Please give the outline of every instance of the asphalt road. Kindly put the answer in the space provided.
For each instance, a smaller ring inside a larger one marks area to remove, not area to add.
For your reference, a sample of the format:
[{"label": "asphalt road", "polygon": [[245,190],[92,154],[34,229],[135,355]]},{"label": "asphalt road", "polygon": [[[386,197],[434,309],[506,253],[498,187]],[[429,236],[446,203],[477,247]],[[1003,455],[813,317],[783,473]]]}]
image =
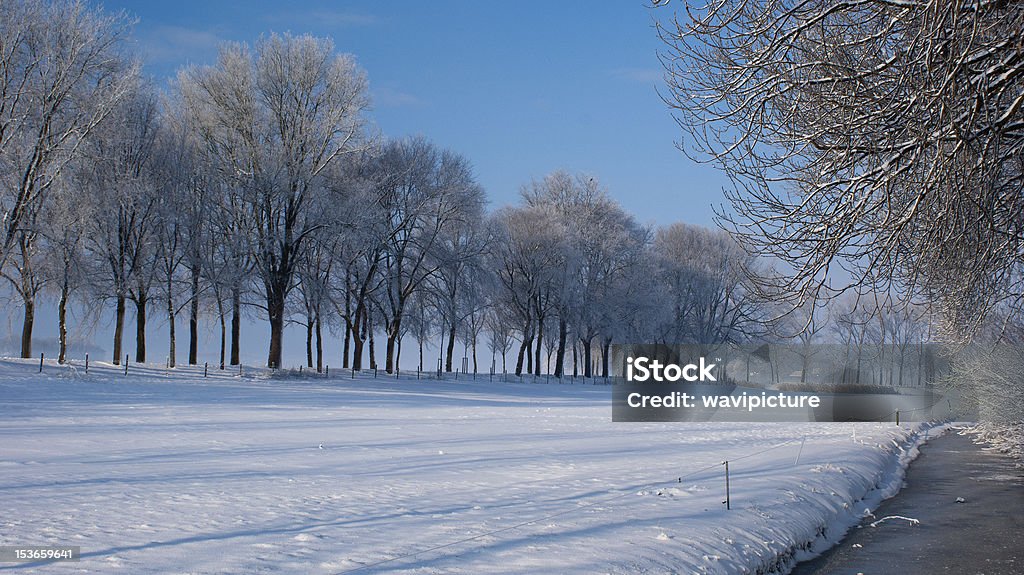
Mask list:
[{"label": "asphalt road", "polygon": [[[952,431],[943,436],[929,441],[907,471],[904,488],[894,497],[882,503],[871,518],[852,528],[839,544],[818,558],[797,565],[792,573],[796,575],[863,575],[886,574],[908,575],[927,574],[1024,575],[1024,474],[1010,458],[972,443],[971,438]],[[921,523],[914,525],[903,519],[889,519],[874,527],[868,525],[874,521],[895,515],[916,519]]]}]

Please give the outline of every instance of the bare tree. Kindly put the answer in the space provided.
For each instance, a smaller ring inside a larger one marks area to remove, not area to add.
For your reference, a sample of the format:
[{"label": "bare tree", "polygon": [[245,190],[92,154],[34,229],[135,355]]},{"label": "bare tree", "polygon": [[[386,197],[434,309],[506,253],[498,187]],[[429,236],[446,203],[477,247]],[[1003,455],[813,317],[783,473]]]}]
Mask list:
[{"label": "bare tree", "polygon": [[865,309],[861,302],[861,298],[852,294],[847,294],[842,297],[833,301],[832,327],[834,332],[845,349],[845,359],[840,384],[860,384],[866,350],[865,351],[868,335],[868,327],[875,312]]},{"label": "bare tree", "polygon": [[661,337],[668,343],[703,344],[738,343],[757,333],[762,314],[756,302],[749,292],[745,275],[754,265],[753,259],[725,232],[681,223],[677,223],[657,230],[652,247],[667,310],[662,319]]},{"label": "bare tree", "polygon": [[551,277],[560,269],[563,257],[565,236],[562,222],[549,210],[540,207],[526,206],[504,208],[493,215],[490,222],[491,249],[488,266],[496,273],[500,287],[499,305],[513,322],[520,335],[520,344],[517,356],[515,374],[521,375],[525,366],[527,373],[534,373],[534,344],[541,345],[536,336],[540,330],[537,317],[538,301],[547,299],[541,292],[552,285]]},{"label": "bare tree", "polygon": [[[0,3],[0,112],[0,270],[21,298],[23,311],[21,357],[31,357],[36,298],[49,277],[40,270],[44,265],[41,248],[44,222],[40,218],[46,200],[87,137],[134,85],[138,70],[121,54],[122,42],[129,29],[125,18],[108,16],[79,2],[20,0]],[[11,272],[6,265],[13,260],[15,271]]]},{"label": "bare tree", "polygon": [[507,355],[513,344],[512,323],[506,316],[499,302],[495,301],[488,307],[485,319],[485,324],[488,335],[488,346],[491,351],[491,369],[497,370],[495,355],[501,355],[501,369],[503,373],[507,372]]},{"label": "bare tree", "polygon": [[[377,201],[383,210],[387,231],[380,241],[383,247],[379,270],[383,280],[381,302],[387,341],[385,370],[390,373],[394,372],[396,351],[406,307],[413,294],[425,286],[441,267],[441,260],[432,257],[443,238],[461,235],[456,230],[466,228],[482,214],[483,191],[476,183],[468,162],[463,157],[448,151],[440,150],[424,139],[416,138],[391,142],[385,146],[378,160]],[[452,256],[466,257],[464,253]]]},{"label": "bare tree", "polygon": [[[582,344],[586,376],[590,376],[591,354],[596,340],[606,352],[628,313],[623,313],[635,299],[619,289],[623,281],[631,279],[648,241],[648,231],[641,226],[610,197],[595,178],[581,174],[575,176],[558,171],[528,185],[522,191],[527,206],[552,213],[558,220],[561,239],[547,273],[542,274],[534,300],[537,323],[536,374],[539,368],[543,329],[551,309],[557,314],[558,344],[556,348],[555,375],[561,377],[563,373],[568,332],[570,327]],[[605,360],[603,372],[607,375],[607,364]]]},{"label": "bare tree", "polygon": [[240,365],[240,345],[243,302],[248,294],[254,264],[253,225],[253,214],[246,208],[240,195],[233,187],[234,178],[222,176],[214,169],[207,183],[213,187],[206,195],[203,218],[207,227],[206,234],[198,238],[203,248],[203,262],[200,267],[215,300],[221,332],[220,365],[224,364],[227,333],[227,314],[230,309],[230,365]]},{"label": "bare tree", "polygon": [[23,217],[20,231],[17,233],[12,255],[8,257],[9,265],[0,273],[11,285],[22,301],[23,317],[21,339],[21,358],[32,358],[32,338],[35,320],[36,298],[46,286],[49,276],[40,269],[44,264],[43,259],[47,246],[40,244],[43,239],[43,224],[38,210],[32,210]]},{"label": "bare tree", "polygon": [[372,148],[351,156],[333,166],[327,173],[326,202],[331,206],[330,227],[324,232],[333,235],[339,240],[333,243],[330,255],[335,273],[331,274],[329,284],[330,291],[328,299],[341,322],[343,335],[342,365],[346,368],[362,369],[362,361],[371,309],[384,282],[379,272],[385,247],[383,239],[389,236],[390,223],[386,215],[386,207],[379,199],[377,186],[382,176],[378,159],[379,150]]},{"label": "bare tree", "polygon": [[41,219],[46,222],[43,233],[48,247],[47,254],[47,267],[51,286],[55,286],[58,293],[58,362],[62,364],[66,361],[68,344],[67,313],[72,294],[83,282],[83,254],[88,223],[94,216],[93,211],[94,207],[88,200],[89,196],[78,192],[75,180],[68,177],[75,172],[70,169],[44,208]]},{"label": "bare tree", "polygon": [[258,41],[253,52],[243,45],[230,44],[222,48],[217,66],[184,70],[178,77],[187,111],[192,114],[207,147],[224,167],[225,173],[233,176],[255,224],[255,269],[262,284],[271,331],[267,365],[280,368],[287,296],[294,286],[294,276],[303,244],[319,226],[315,219],[308,217],[312,196],[317,190],[316,180],[335,158],[359,148],[364,122],[362,111],[368,106],[366,77],[351,57],[335,54],[331,40],[273,34]]},{"label": "bare tree", "polygon": [[[767,292],[795,294],[794,306],[856,286],[923,297],[942,308],[950,335],[966,339],[982,325],[988,312],[1003,303],[1020,310],[1024,294],[1024,224],[1019,215],[1024,207],[1024,60],[1020,57],[1024,27],[1024,3],[998,0],[883,0],[806,2],[799,0],[717,0],[691,9],[660,31],[667,48],[663,56],[668,84],[667,97],[685,136],[682,147],[693,157],[720,165],[736,185],[729,195],[735,213],[722,215],[722,221],[750,252],[779,258],[791,272],[772,278],[755,278]],[[829,272],[843,267],[853,277],[847,286]]]},{"label": "bare tree", "polygon": [[[335,260],[332,256],[340,239],[329,232],[329,228],[324,228],[325,233],[318,233],[306,244],[297,267],[298,289],[305,317],[303,322],[306,332],[306,349],[307,367],[316,369],[318,373],[323,372],[323,325],[330,308],[329,302],[332,271]],[[317,211],[326,211],[329,207],[323,204]]]},{"label": "bare tree", "polygon": [[466,213],[461,225],[451,226],[444,230],[433,248],[430,258],[435,264],[436,271],[428,287],[436,308],[447,330],[445,370],[451,372],[456,337],[466,321],[476,317],[482,304],[476,284],[481,280],[479,271],[482,263],[482,256],[486,248],[486,236],[482,227],[483,211],[482,201],[466,207]]},{"label": "bare tree", "polygon": [[0,103],[0,206],[3,216],[0,220],[0,270],[14,249],[26,256],[34,240],[23,238],[22,232],[34,233],[31,225],[51,188],[91,133],[132,89],[137,79],[137,68],[122,53],[123,41],[129,30],[125,17],[107,15],[79,1],[10,0],[0,3]]},{"label": "bare tree", "polygon": [[[210,240],[208,229],[211,221],[208,190],[212,185],[214,175],[202,161],[195,132],[180,113],[180,101],[171,100],[165,103],[163,112],[165,128],[158,139],[154,163],[157,196],[153,237],[156,254],[155,261],[166,312],[169,332],[168,365],[174,368],[176,364],[177,340],[176,320],[181,306],[179,299],[184,291],[182,284],[188,284],[189,288],[185,303],[190,309],[189,364],[197,364],[199,276],[204,269],[205,249]],[[182,276],[182,268],[187,266],[190,277],[187,282]]]},{"label": "bare tree", "polygon": [[90,138],[87,167],[81,168],[80,180],[97,208],[87,239],[87,248],[96,259],[93,263],[94,288],[101,297],[115,299],[115,328],[113,342],[113,363],[120,364],[126,304],[129,299],[135,303],[137,332],[136,361],[146,361],[145,335],[146,315],[155,269],[155,252],[151,237],[156,220],[157,193],[152,176],[152,161],[158,122],[158,111],[154,94],[146,90],[139,90],[121,104],[116,115],[112,115]]}]

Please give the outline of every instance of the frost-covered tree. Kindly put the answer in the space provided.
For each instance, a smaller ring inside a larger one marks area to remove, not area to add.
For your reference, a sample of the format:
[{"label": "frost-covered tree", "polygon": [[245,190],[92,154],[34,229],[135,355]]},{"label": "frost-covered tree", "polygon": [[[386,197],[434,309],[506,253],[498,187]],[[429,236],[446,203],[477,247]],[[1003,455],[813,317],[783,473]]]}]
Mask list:
[{"label": "frost-covered tree", "polygon": [[45,204],[41,219],[46,222],[43,233],[47,247],[46,264],[50,287],[58,294],[58,362],[62,364],[67,360],[68,336],[67,315],[71,297],[84,283],[85,257],[85,235],[89,229],[88,222],[93,219],[95,206],[89,201],[89,196],[80,192],[74,178],[69,178],[74,172],[73,167],[65,174],[65,178]]},{"label": "frost-covered tree", "polygon": [[188,118],[181,113],[180,100],[166,101],[162,113],[164,126],[157,143],[154,173],[157,197],[153,240],[160,295],[163,300],[169,332],[168,362],[170,367],[176,366],[177,344],[177,316],[185,305],[189,308],[189,365],[198,363],[198,311],[201,292],[200,281],[208,264],[208,244],[213,241],[210,231],[212,219],[212,189],[215,185],[216,173],[201,154],[195,130],[187,122]]},{"label": "frost-covered tree", "polygon": [[485,232],[483,228],[483,206],[482,197],[478,197],[475,203],[464,206],[465,214],[461,223],[444,229],[431,251],[430,258],[436,271],[426,287],[446,331],[447,336],[444,370],[451,372],[453,367],[454,348],[457,336],[469,320],[476,328],[479,322],[471,321],[478,319],[479,311],[484,304],[478,286],[483,280],[481,272],[482,256],[487,248]]},{"label": "frost-covered tree", "polygon": [[181,290],[180,284],[181,280],[180,273],[185,254],[185,227],[193,223],[182,212],[184,195],[175,180],[177,175],[168,173],[171,166],[163,166],[162,176],[175,178],[164,180],[157,206],[158,213],[155,225],[155,237],[159,239],[155,244],[157,251],[155,261],[156,270],[168,326],[169,345],[167,362],[169,367],[175,367],[177,354],[177,337],[176,322],[178,311],[178,301]]},{"label": "frost-covered tree", "polygon": [[45,205],[38,210],[33,210],[22,218],[21,228],[17,235],[5,270],[0,273],[10,284],[20,299],[23,313],[21,340],[21,358],[32,358],[32,336],[34,328],[36,303],[37,297],[46,286],[49,276],[43,271],[45,253],[48,248],[43,242],[43,231],[44,223],[40,211],[45,210]]},{"label": "frost-covered tree", "polygon": [[116,112],[94,131],[88,143],[87,161],[83,162],[78,180],[95,205],[95,217],[92,221],[86,244],[91,256],[93,287],[101,298],[115,300],[115,324],[113,342],[113,363],[120,364],[126,304],[130,299],[136,306],[136,361],[146,361],[146,318],[156,267],[156,252],[152,237],[156,222],[158,190],[154,180],[154,151],[159,125],[159,113],[156,98],[152,91],[144,86],[120,103]]},{"label": "frost-covered tree", "polygon": [[212,175],[206,182],[212,187],[205,195],[206,203],[202,208],[207,233],[200,238],[203,249],[201,269],[206,282],[209,286],[217,312],[220,329],[220,364],[223,366],[227,335],[227,317],[230,312],[230,353],[228,361],[230,365],[240,365],[240,345],[243,302],[250,291],[254,262],[254,251],[253,215],[245,206],[241,196],[234,187],[235,179],[223,176],[216,168],[209,170]]},{"label": "frost-covered tree", "polygon": [[383,283],[379,272],[384,246],[382,239],[388,235],[389,226],[384,207],[377,199],[377,184],[379,173],[376,149],[369,149],[348,157],[332,167],[327,174],[325,191],[327,203],[332,206],[329,228],[324,231],[336,237],[331,252],[333,272],[330,276],[328,300],[334,309],[334,315],[340,319],[343,333],[342,365],[346,368],[362,369],[365,344],[368,338],[368,326],[371,310]]},{"label": "frost-covered tree", "polygon": [[433,331],[438,322],[436,307],[428,304],[424,292],[419,292],[414,295],[407,308],[408,312],[403,324],[408,329],[407,333],[413,337],[417,346],[417,370],[425,369],[424,358],[424,349],[430,347],[430,338]]},{"label": "frost-covered tree", "polygon": [[0,271],[13,252],[18,252],[23,270],[27,272],[33,264],[29,261],[37,235],[35,223],[46,198],[93,131],[132,90],[136,83],[138,68],[124,55],[124,40],[129,31],[127,19],[122,15],[110,16],[79,1],[8,0],[0,4],[0,168]]},{"label": "frost-covered tree", "polygon": [[556,284],[554,279],[560,272],[565,252],[564,245],[565,235],[562,223],[554,213],[541,207],[524,206],[503,208],[491,216],[490,225],[491,249],[488,256],[488,266],[498,278],[499,289],[496,296],[496,303],[519,332],[520,345],[517,355],[515,374],[522,375],[525,366],[527,373],[534,373],[534,343],[539,349],[538,333],[543,335],[538,316],[538,303],[547,301],[548,288]]},{"label": "frost-covered tree", "polygon": [[66,172],[88,137],[135,84],[138,70],[123,54],[123,41],[129,29],[124,17],[107,15],[80,2],[16,0],[0,3],[0,103],[0,271],[17,293],[23,308],[21,357],[31,357],[36,300],[50,278],[46,271],[49,247],[43,245],[46,235],[47,199],[72,175]]},{"label": "frost-covered tree", "polygon": [[512,324],[511,318],[507,317],[506,310],[497,297],[491,297],[484,320],[487,334],[487,345],[491,352],[491,369],[497,370],[496,356],[501,355],[501,369],[503,373],[507,372],[507,355],[514,343]]},{"label": "frost-covered tree", "polygon": [[570,328],[582,344],[585,375],[591,376],[592,351],[597,344],[602,350],[603,366],[602,373],[607,374],[607,350],[628,317],[636,298],[629,295],[627,287],[638,271],[648,239],[648,232],[611,198],[595,178],[583,175],[572,176],[564,172],[556,172],[539,181],[534,181],[523,189],[523,198],[528,206],[551,213],[558,220],[561,233],[558,260],[543,282],[537,298],[538,342],[536,357],[538,364],[542,329],[548,317],[540,303],[545,302],[556,315],[558,342],[555,358],[555,375],[561,377],[564,368],[567,336]]},{"label": "frost-covered tree", "polygon": [[1021,212],[1024,204],[1024,68],[1020,39],[1024,34],[1024,3],[998,0],[883,0],[806,2],[799,0],[719,0],[688,8],[660,32],[667,45],[663,57],[669,85],[667,98],[684,133],[683,148],[695,158],[719,165],[736,186],[729,194],[734,213],[723,215],[723,222],[749,251],[781,260],[787,274],[753,277],[766,293],[794,293],[793,306],[846,289],[833,272],[845,269],[861,292],[902,293],[905,299],[920,297],[941,308],[950,337],[966,339],[983,325],[990,310],[1007,305],[1019,311],[1024,303],[1024,247]]},{"label": "frost-covered tree", "polygon": [[660,322],[660,340],[673,344],[716,344],[741,342],[758,329],[759,309],[747,286],[746,275],[754,260],[725,232],[682,223],[676,223],[656,230],[652,247],[652,255],[658,270],[658,283],[663,286],[663,302],[665,311]]},{"label": "frost-covered tree", "polygon": [[[375,198],[385,222],[385,235],[379,239],[383,247],[379,269],[383,281],[379,299],[387,340],[385,370],[390,373],[394,371],[396,350],[407,305],[415,292],[424,288],[442,266],[442,260],[435,256],[444,249],[442,243],[448,238],[467,235],[457,231],[471,225],[482,214],[483,192],[475,180],[468,162],[465,158],[447,150],[441,150],[421,137],[390,142],[385,145],[376,161]],[[443,255],[449,258],[465,258],[463,252]]]},{"label": "frost-covered tree", "polygon": [[[297,267],[298,293],[304,314],[302,322],[306,332],[306,358],[307,367],[316,369],[319,374],[324,368],[323,347],[323,327],[331,308],[329,299],[332,273],[335,260],[332,255],[336,250],[340,239],[325,229],[326,233],[318,233],[305,245]],[[323,204],[317,211],[326,211],[329,207]]]},{"label": "frost-covered tree", "polygon": [[366,76],[349,56],[335,54],[332,41],[310,36],[270,35],[259,40],[252,51],[246,45],[230,44],[223,46],[216,66],[187,69],[178,75],[185,108],[199,128],[204,144],[233,182],[254,224],[254,268],[262,286],[271,335],[267,362],[270,367],[280,367],[287,298],[295,284],[295,274],[304,244],[321,225],[309,215],[313,196],[318,190],[318,179],[335,159],[360,148],[364,123],[363,112],[368,105]]}]

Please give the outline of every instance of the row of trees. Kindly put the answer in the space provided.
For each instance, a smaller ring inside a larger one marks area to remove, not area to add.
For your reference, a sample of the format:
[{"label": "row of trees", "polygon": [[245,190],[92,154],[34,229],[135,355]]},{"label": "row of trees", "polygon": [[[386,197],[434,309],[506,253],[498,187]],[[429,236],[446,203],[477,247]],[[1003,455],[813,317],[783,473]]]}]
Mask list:
[{"label": "row of trees", "polygon": [[486,341],[494,357],[515,350],[515,372],[539,373],[545,363],[559,376],[570,362],[574,371],[591,375],[597,351],[607,372],[607,348],[614,340],[733,341],[742,338],[754,317],[739,272],[750,260],[723,234],[681,224],[651,232],[616,204],[593,178],[559,172],[524,186],[522,204],[485,214],[485,196],[465,158],[421,138],[390,140],[371,137],[365,112],[368,105],[366,74],[326,39],[271,35],[253,45],[226,44],[214,65],[182,69],[172,90],[160,92],[142,77],[123,47],[129,23],[78,2],[3,2],[2,134],[4,241],[0,246],[0,270],[23,304],[22,356],[30,357],[37,302],[46,289],[57,295],[61,362],[66,358],[68,309],[75,302],[114,311],[113,362],[120,363],[127,319],[135,318],[135,362],[147,361],[147,329],[154,314],[168,326],[170,362],[176,362],[178,319],[185,315],[189,325],[188,362],[197,363],[200,316],[210,314],[220,326],[220,364],[238,364],[243,314],[257,312],[271,325],[267,365],[281,366],[284,325],[299,322],[306,330],[307,364],[320,370],[324,363],[325,332],[339,335],[345,364],[360,369],[366,356],[376,368],[376,336],[384,336],[384,369],[397,370],[404,340],[416,341],[421,369],[425,347],[438,336],[446,370],[453,369],[456,342],[462,342],[478,368],[478,345]]},{"label": "row of trees", "polygon": [[61,362],[66,357],[68,309],[72,302],[114,310],[113,362],[120,363],[127,318],[135,316],[135,362],[147,361],[146,331],[154,314],[168,326],[170,362],[177,361],[177,320],[188,317],[188,363],[198,362],[199,324],[205,314],[220,326],[220,365],[239,363],[242,316],[260,314],[271,326],[267,365],[281,366],[285,324],[298,323],[305,328],[307,365],[322,369],[327,335],[336,334],[346,368],[376,367],[376,337],[384,337],[384,370],[397,371],[404,341],[415,342],[421,370],[425,349],[438,339],[444,368],[452,371],[458,341],[477,370],[481,345],[515,373],[593,374],[596,364],[606,375],[612,342],[732,344],[772,333],[814,338],[814,313],[799,326],[771,321],[782,315],[775,301],[754,297],[749,277],[776,278],[725,233],[679,223],[655,230],[637,223],[592,177],[557,172],[523,186],[521,204],[485,213],[485,198],[467,159],[421,138],[389,140],[371,136],[367,116],[367,75],[326,39],[271,35],[253,45],[225,44],[215,65],[182,69],[172,89],[161,92],[145,81],[124,51],[127,22],[75,2],[3,2],[0,103],[4,241],[0,246],[0,270],[23,304],[22,356],[30,357],[36,302],[46,289],[57,295]]}]

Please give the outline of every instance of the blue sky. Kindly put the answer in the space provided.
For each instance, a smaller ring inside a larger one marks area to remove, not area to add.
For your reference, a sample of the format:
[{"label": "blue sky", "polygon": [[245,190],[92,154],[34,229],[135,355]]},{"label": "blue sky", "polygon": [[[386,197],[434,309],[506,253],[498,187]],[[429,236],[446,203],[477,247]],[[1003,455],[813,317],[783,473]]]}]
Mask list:
[{"label": "blue sky", "polygon": [[226,40],[252,42],[269,31],[332,37],[338,51],[353,54],[369,76],[373,106],[369,116],[386,137],[420,134],[469,158],[494,207],[516,202],[520,185],[558,169],[586,173],[600,180],[614,197],[643,223],[664,224],[679,221],[711,225],[711,204],[721,203],[726,180],[711,166],[694,164],[673,146],[681,134],[657,91],[663,82],[657,52],[661,46],[653,25],[655,18],[668,19],[674,6],[653,10],[641,0],[604,2],[560,1],[474,1],[224,2],[135,2],[123,0],[103,3],[109,11],[123,10],[138,18],[134,39],[147,71],[163,84],[181,65],[213,63],[218,44]]}]

